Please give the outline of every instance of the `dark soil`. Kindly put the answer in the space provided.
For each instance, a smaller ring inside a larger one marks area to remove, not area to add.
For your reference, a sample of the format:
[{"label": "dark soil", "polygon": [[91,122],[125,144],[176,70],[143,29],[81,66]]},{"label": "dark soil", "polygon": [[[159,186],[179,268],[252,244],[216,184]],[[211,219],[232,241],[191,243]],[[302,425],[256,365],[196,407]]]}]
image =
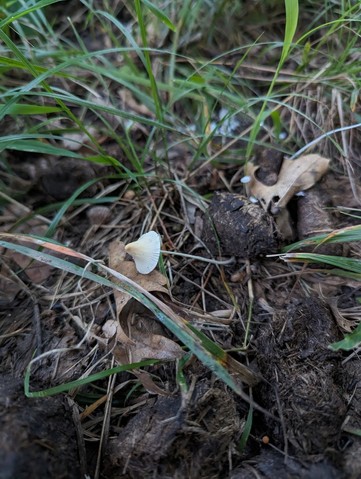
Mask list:
[{"label": "dark soil", "polygon": [[[94,162],[3,150],[5,167],[0,161],[1,185],[5,185],[9,201],[0,198],[0,232],[28,233],[43,236],[61,205],[54,203],[68,200],[82,185],[90,184],[67,209],[53,236],[58,242],[108,264],[111,241],[133,242],[143,230],[154,229],[162,235],[164,250],[230,261],[227,266],[163,254],[163,264],[170,294],[156,291],[156,296],[230,354],[227,365],[237,381],[231,365],[238,361],[250,376],[240,382],[248,402],[231,390],[192,355],[162,360],[136,371],[126,372],[50,397],[28,398],[24,392],[24,379],[29,362],[43,355],[31,368],[30,391],[42,391],[118,365],[125,356],[123,344],[106,336],[103,328],[107,321],[118,320],[115,294],[107,288],[5,250],[0,251],[0,479],[339,479],[361,479],[361,362],[358,352],[332,352],[328,346],[339,340],[360,321],[361,284],[353,279],[335,276],[310,265],[284,263],[277,255],[286,244],[336,229],[360,223],[359,210],[354,217],[343,214],[341,208],[360,208],[360,144],[356,131],[336,139],[350,155],[339,161],[341,154],[330,137],[314,148],[331,159],[329,172],[302,197],[295,196],[282,211],[269,211],[254,203],[239,180],[244,176],[245,142],[241,139],[217,156],[229,139],[218,134],[201,142],[199,131],[187,144],[186,137],[176,135],[177,126],[190,125],[189,117],[207,123],[207,115],[191,108],[187,95],[185,105],[180,101],[171,106],[179,117],[168,134],[136,122],[124,132],[121,119],[104,114],[101,121],[84,107],[73,112],[93,128],[104,153],[118,159],[123,170],[116,178],[114,170]],[[321,83],[313,87],[311,70],[302,74],[303,57],[280,73],[286,78],[294,68],[307,80],[307,90],[294,90],[295,101],[278,121],[290,127],[288,141],[270,150],[259,147],[257,179],[267,186],[276,185],[284,152],[308,143],[321,133],[356,121],[359,105],[348,119],[327,108]],[[124,307],[121,318],[131,339],[157,337],[178,342],[156,319],[133,302]],[[92,52],[113,45],[101,23],[89,30],[90,16],[83,14],[83,1],[75,19],[80,37]],[[278,62],[250,58],[248,69],[258,62],[273,65],[264,72],[251,70],[252,91],[261,99]],[[80,90],[83,95],[94,89],[101,100],[104,86],[120,101],[120,83],[89,76]],[[238,39],[240,16],[234,19],[238,45],[262,42],[279,45],[284,32],[276,14],[274,23],[281,30],[276,44],[252,25],[246,42]],[[321,246],[316,252],[361,258],[361,242]],[[144,160],[145,177],[133,182],[123,174],[134,169],[124,151],[129,146],[128,158],[152,151]],[[223,27],[220,45],[212,44],[208,57],[222,62],[230,31],[230,25]],[[224,74],[238,75],[246,56],[224,57]],[[69,25],[73,4],[66,2],[54,4],[54,18]],[[25,128],[8,116],[2,127],[10,135]],[[128,23],[136,18],[117,2],[118,16]],[[203,109],[213,108],[215,117],[221,101],[205,97]],[[127,57],[114,52],[114,63],[129,68]],[[240,114],[239,131],[249,128],[250,117]],[[157,72],[167,56],[151,54]],[[334,83],[342,92],[342,74],[321,82]],[[147,77],[139,58],[134,61],[134,70]],[[200,56],[181,49],[180,61]],[[67,75],[50,79],[66,89]],[[27,117],[28,131],[37,132],[39,125]],[[162,48],[172,51],[174,43],[154,45],[155,52]],[[247,2],[261,7],[261,15],[270,2]],[[15,85],[21,87],[25,73],[21,71]],[[168,91],[160,90],[165,106],[168,102]],[[275,91],[275,98],[284,96],[282,89]],[[102,11],[108,1],[93,7]],[[191,49],[198,34],[188,40]],[[273,2],[279,11],[284,2]],[[74,40],[69,28],[69,45]],[[292,139],[292,127],[299,136]]]},{"label": "dark soil", "polygon": [[[145,391],[126,402],[126,392],[115,395],[108,433],[99,454],[98,442],[103,411],[98,409],[87,419],[80,421],[80,396],[75,396],[75,403],[63,395],[34,399],[25,397],[22,386],[25,369],[35,351],[42,352],[60,348],[74,348],[83,333],[69,315],[66,297],[56,305],[45,291],[53,288],[59,276],[54,270],[45,283],[47,290],[29,296],[21,287],[18,291],[4,288],[1,321],[1,393],[0,478],[38,477],[61,478],[81,477],[82,471],[92,475],[97,467],[101,478],[157,477],[162,478],[252,478],[355,478],[361,477],[360,440],[353,432],[361,425],[359,387],[361,369],[356,355],[343,364],[344,354],[330,351],[329,344],[342,338],[342,334],[324,291],[344,308],[353,308],[358,294],[354,282],[328,280],[309,269],[295,276],[277,259],[265,257],[267,253],[278,251],[282,244],[282,236],[271,215],[239,194],[217,193],[203,219],[203,240],[211,253],[237,257],[238,263],[225,266],[223,270],[242,310],[247,311],[247,282],[252,278],[255,300],[250,331],[251,339],[248,361],[261,380],[252,390],[253,400],[272,414],[254,413],[251,434],[245,448],[238,448],[247,418],[249,406],[213,377],[211,372],[193,360],[185,370],[190,390],[181,394],[176,385],[173,364],[153,368],[152,374],[163,391]],[[87,363],[86,357],[95,341],[90,339],[79,349],[69,349],[59,362],[48,356],[32,370],[32,387],[38,390],[80,377]],[[245,331],[241,323],[235,319],[222,327],[220,321],[212,336],[225,348],[232,349],[243,342]],[[194,283],[180,281],[174,289],[175,300],[182,298],[184,303],[193,304],[198,293],[198,262],[188,263],[187,277]],[[332,184],[332,174],[308,193],[314,201],[332,203],[332,191],[322,194],[326,183]],[[298,231],[309,231],[302,223],[312,224],[312,205],[305,210],[301,198],[295,219]],[[208,302],[215,309],[222,309],[226,295],[220,280],[207,285],[219,297]],[[109,316],[109,304],[98,299],[95,332]],[[345,224],[345,218],[327,213],[325,226]],[[91,215],[85,215],[75,231],[86,231]],[[135,379],[129,374],[122,374],[116,382]],[[89,295],[88,299],[101,297],[99,288]],[[32,289],[31,281],[25,270],[23,280]],[[247,274],[242,266],[246,260],[251,264]],[[95,392],[91,387],[84,387],[84,393]],[[108,210],[107,219],[117,214]],[[234,352],[236,359],[242,361],[242,356]]]},{"label": "dark soil", "polygon": [[33,399],[24,397],[23,381],[17,380],[11,375],[2,374],[0,386],[0,479],[30,479],[35,478],[79,479],[84,473],[80,465],[79,454],[80,450],[71,407],[68,400],[62,396]]}]

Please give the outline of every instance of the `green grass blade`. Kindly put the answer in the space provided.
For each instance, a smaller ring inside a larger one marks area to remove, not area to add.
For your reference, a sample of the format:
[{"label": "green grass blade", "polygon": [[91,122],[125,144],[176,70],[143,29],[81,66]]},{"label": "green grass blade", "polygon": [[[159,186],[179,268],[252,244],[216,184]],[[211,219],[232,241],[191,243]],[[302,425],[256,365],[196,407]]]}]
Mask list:
[{"label": "green grass blade", "polygon": [[[78,127],[90,140],[93,144],[97,146],[100,151],[102,150],[100,146],[92,134],[85,128],[83,124],[73,113],[62,100],[55,96],[52,89],[45,81],[41,81],[40,83],[44,90],[51,95],[51,96],[58,104],[61,109]],[[22,62],[24,66],[31,75],[35,78],[39,76],[37,71],[32,64],[26,57],[12,40],[5,32],[0,29],[0,40],[2,40],[17,59]],[[14,104],[14,101],[18,101],[16,95],[11,101],[0,110],[0,120],[8,113],[8,109]]]},{"label": "green grass blade", "polygon": [[284,40],[282,52],[280,62],[281,67],[286,60],[290,50],[297,27],[298,22],[299,10],[299,4],[298,0],[285,0],[286,19],[286,23]]},{"label": "green grass blade", "polygon": [[3,20],[0,23],[0,29],[2,29],[8,25],[31,13],[44,8],[50,5],[63,1],[65,0],[41,0],[36,2],[33,6],[22,10],[7,17]]},{"label": "green grass blade", "polygon": [[326,255],[311,253],[286,253],[280,257],[287,262],[296,262],[315,263],[319,263],[331,265],[349,272],[361,274],[361,260],[352,258],[341,257],[337,256]]},{"label": "green grass blade", "polygon": [[66,212],[74,203],[78,196],[91,186],[104,179],[104,178],[97,178],[90,180],[76,189],[76,190],[63,204],[59,210],[54,217],[45,234],[46,238],[52,237],[55,233],[57,227],[64,216]]},{"label": "green grass blade", "polygon": [[155,16],[171,30],[174,32],[176,31],[176,27],[171,21],[157,6],[153,4],[148,0],[141,0],[141,1]]},{"label": "green grass blade", "polygon": [[145,65],[150,82],[151,86],[151,90],[156,110],[156,115],[158,120],[163,124],[163,111],[161,103],[156,80],[154,76],[152,68],[152,64],[149,52],[147,48],[148,47],[146,26],[145,25],[140,0],[135,0],[135,9],[137,14],[139,27],[143,45],[144,49]]},{"label": "green grass blade", "polygon": [[250,134],[249,142],[247,146],[246,155],[247,161],[251,157],[256,139],[261,127],[262,122],[265,120],[265,116],[268,100],[271,96],[277,79],[284,63],[288,56],[298,23],[298,12],[299,14],[298,0],[285,0],[286,22],[284,40],[281,56],[271,83],[267,93],[266,98],[262,105],[261,109],[257,116]]},{"label": "green grass blade", "polygon": [[96,381],[101,380],[111,375],[126,371],[130,371],[133,369],[137,369],[141,367],[153,365],[159,363],[160,361],[155,359],[142,361],[137,363],[133,363],[122,365],[90,375],[85,378],[75,380],[56,386],[39,391],[30,391],[30,386],[31,366],[36,361],[36,357],[28,366],[25,373],[24,384],[24,392],[27,397],[32,398],[46,397],[69,391],[71,390]]},{"label": "green grass blade", "polygon": [[349,351],[356,348],[360,346],[361,342],[361,323],[358,324],[358,325],[352,333],[345,335],[344,339],[338,342],[333,343],[328,346],[331,350],[335,351],[342,350]]},{"label": "green grass blade", "polygon": [[244,452],[246,446],[250,435],[253,423],[253,409],[251,405],[248,412],[248,413],[246,422],[239,442],[238,447],[241,453]]},{"label": "green grass blade", "polygon": [[[29,247],[0,240],[0,246],[18,252],[34,259],[83,278],[88,279],[104,286],[114,288],[120,291],[126,292],[139,301],[155,314],[159,321],[167,328],[185,345],[186,345],[199,360],[213,371],[218,378],[225,382],[228,386],[242,397],[245,398],[245,394],[230,374],[218,360],[214,358],[213,354],[206,349],[188,329],[185,325],[185,320],[183,326],[174,322],[172,318],[162,311],[158,305],[161,302],[149,293],[144,294],[139,291],[139,286],[127,278],[108,268],[103,265],[94,263],[92,259],[79,253],[73,252],[73,256],[77,256],[89,261],[100,268],[111,273],[118,278],[118,282],[114,282],[77,265],[44,252],[35,250]],[[38,244],[43,246],[47,243],[39,239]],[[57,243],[53,241],[46,246],[54,245]],[[2,234],[1,237],[10,237],[11,235]],[[23,239],[27,236],[26,235],[16,236]],[[119,281],[120,276],[124,278],[124,281]],[[67,248],[63,248],[64,251],[72,251]]]},{"label": "green grass blade", "polygon": [[314,246],[316,247],[323,244],[332,243],[341,243],[346,242],[361,241],[361,225],[356,225],[349,227],[340,229],[327,234],[318,235],[305,239],[284,247],[282,251],[286,253],[299,248]]},{"label": "green grass blade", "polygon": [[75,158],[80,159],[84,159],[84,157],[76,152],[63,148],[54,146],[50,144],[39,141],[28,139],[30,140],[19,140],[13,140],[1,142],[0,141],[0,145],[3,150],[7,149],[11,150],[53,155],[63,157]]},{"label": "green grass blade", "polygon": [[[50,106],[43,106],[28,104],[12,104],[7,110],[7,114],[16,116],[17,115],[40,115],[59,112],[62,110],[58,107]],[[0,109],[6,106],[0,103],[0,104]]]}]

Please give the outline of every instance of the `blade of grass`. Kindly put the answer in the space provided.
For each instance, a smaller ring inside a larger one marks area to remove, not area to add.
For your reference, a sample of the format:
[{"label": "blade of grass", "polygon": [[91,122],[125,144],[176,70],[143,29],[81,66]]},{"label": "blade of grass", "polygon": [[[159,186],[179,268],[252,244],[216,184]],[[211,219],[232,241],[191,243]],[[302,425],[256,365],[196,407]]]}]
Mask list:
[{"label": "blade of grass", "polygon": [[346,242],[361,241],[361,225],[356,225],[354,226],[347,227],[339,230],[335,230],[330,233],[314,236],[294,243],[283,248],[282,251],[286,253],[291,251],[297,249],[305,247],[314,246],[317,248],[317,246],[328,243],[341,243]]},{"label": "blade of grass", "polygon": [[250,435],[253,423],[253,410],[252,405],[249,409],[243,431],[240,440],[238,444],[238,448],[241,453],[244,452],[246,446]]},{"label": "blade of grass", "polygon": [[15,139],[16,140],[4,141],[0,141],[0,146],[2,150],[11,150],[53,155],[63,157],[75,158],[80,159],[84,159],[83,156],[73,151],[64,148],[58,147],[39,141],[28,139],[21,140]]},{"label": "blade of grass", "polygon": [[296,262],[315,263],[319,263],[331,265],[349,272],[361,274],[361,260],[350,258],[336,256],[326,255],[311,253],[287,253],[280,256],[285,262]]},{"label": "blade of grass", "polygon": [[271,83],[267,92],[266,99],[263,103],[260,111],[257,116],[250,134],[249,144],[247,145],[246,156],[247,161],[251,157],[256,138],[261,128],[262,121],[266,120],[264,116],[268,101],[267,99],[271,96],[277,79],[284,63],[289,53],[296,30],[298,22],[299,9],[298,0],[285,0],[286,23],[284,39],[281,56]]},{"label": "blade of grass", "polygon": [[342,350],[349,351],[351,350],[359,347],[361,343],[361,324],[360,322],[353,332],[344,336],[344,339],[338,342],[333,343],[328,346],[331,350],[335,351]]},{"label": "blade of grass", "polygon": [[155,16],[171,30],[176,33],[176,27],[168,17],[155,5],[148,0],[141,0],[141,1]]},{"label": "blade of grass", "polygon": [[57,227],[64,216],[66,212],[74,203],[78,196],[86,190],[86,189],[102,180],[106,178],[101,177],[90,180],[76,189],[76,190],[63,204],[54,217],[46,232],[44,236],[51,238],[55,233]]},{"label": "blade of grass", "polygon": [[[9,233],[17,231],[18,227],[27,222],[38,215],[43,215],[44,213],[48,213],[53,212],[63,207],[64,202],[57,202],[39,208],[24,216],[15,222],[13,224],[7,231]],[[87,198],[75,199],[72,204],[73,207],[85,205],[100,205],[109,203],[112,204],[119,200],[119,196],[106,196],[108,197],[92,198]],[[0,198],[5,195],[0,191]]]},{"label": "blade of grass", "polygon": [[[28,104],[12,104],[11,107],[7,109],[7,114],[12,115],[39,115],[51,113],[57,113],[61,111],[60,107],[48,106],[43,106]],[[6,105],[0,103],[0,109]]]},{"label": "blade of grass", "polygon": [[[87,256],[65,247],[54,241],[47,241],[41,238],[27,235],[16,235],[0,233],[0,238],[10,239],[20,241],[26,241],[68,255],[82,259],[95,267],[103,270],[117,278],[119,282],[113,282],[84,268],[49,254],[35,250],[26,246],[0,240],[0,246],[20,253],[59,269],[90,280],[102,285],[126,292],[139,301],[155,314],[159,321],[168,329],[205,365],[220,379],[242,398],[258,410],[273,417],[274,416],[257,404],[246,394],[219,360],[202,343],[197,336],[188,325],[187,321],[179,317],[166,305],[160,300],[145,290],[136,283],[118,272],[111,269]],[[230,358],[227,364],[232,362]]]},{"label": "blade of grass", "polygon": [[163,123],[163,110],[161,104],[159,93],[156,80],[153,73],[151,60],[149,50],[147,49],[148,45],[147,34],[146,27],[144,22],[143,13],[141,6],[141,0],[135,0],[135,8],[138,20],[138,23],[143,46],[145,48],[144,52],[145,66],[150,82],[152,95],[156,111],[156,115],[159,122]]},{"label": "blade of grass", "polygon": [[0,29],[2,29],[6,26],[33,12],[45,8],[45,7],[66,0],[41,0],[36,2],[37,3],[32,6],[27,8],[25,8],[17,12],[12,14],[0,22]]},{"label": "blade of grass", "polygon": [[152,359],[141,361],[141,362],[122,365],[90,375],[85,378],[75,380],[56,386],[39,391],[30,391],[30,387],[31,367],[37,358],[36,358],[30,362],[25,372],[24,385],[24,392],[27,397],[32,398],[46,397],[69,391],[90,383],[103,379],[111,375],[126,371],[130,371],[141,367],[153,365],[158,363],[161,361]]},{"label": "blade of grass", "polygon": [[[73,113],[67,106],[64,102],[54,95],[51,87],[44,81],[42,81],[41,84],[45,91],[52,95],[52,96],[58,104],[61,109],[78,127],[90,140],[98,149],[98,150],[102,152],[102,149],[95,138],[88,130],[78,118]],[[38,76],[38,72],[33,66],[32,64],[25,56],[16,45],[4,31],[3,32],[0,27],[0,38],[19,61],[23,63],[29,73],[35,78]],[[17,101],[16,95],[8,104],[4,105],[0,112],[0,118],[4,118],[4,115],[8,113],[8,109]]]}]

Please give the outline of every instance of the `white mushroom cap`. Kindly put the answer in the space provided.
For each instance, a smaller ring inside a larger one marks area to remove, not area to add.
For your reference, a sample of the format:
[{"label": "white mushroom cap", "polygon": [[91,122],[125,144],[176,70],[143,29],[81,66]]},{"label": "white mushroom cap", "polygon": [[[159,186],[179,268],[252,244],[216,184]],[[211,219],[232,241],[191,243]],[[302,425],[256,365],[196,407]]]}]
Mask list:
[{"label": "white mushroom cap", "polygon": [[161,240],[160,235],[154,231],[150,231],[142,235],[137,241],[127,244],[125,247],[126,252],[131,255],[135,263],[136,268],[139,273],[143,274],[147,274],[154,270],[157,265],[160,256]]}]

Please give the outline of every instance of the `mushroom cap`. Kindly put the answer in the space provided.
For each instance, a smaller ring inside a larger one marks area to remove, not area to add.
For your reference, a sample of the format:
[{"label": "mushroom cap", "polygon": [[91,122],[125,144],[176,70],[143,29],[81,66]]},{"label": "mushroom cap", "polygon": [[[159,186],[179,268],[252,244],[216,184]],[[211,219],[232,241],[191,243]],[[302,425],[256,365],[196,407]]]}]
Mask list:
[{"label": "mushroom cap", "polygon": [[137,271],[142,274],[147,274],[154,270],[157,265],[160,256],[161,240],[160,235],[154,231],[150,231],[142,235],[137,241],[127,244],[125,247],[126,252],[133,258]]}]

